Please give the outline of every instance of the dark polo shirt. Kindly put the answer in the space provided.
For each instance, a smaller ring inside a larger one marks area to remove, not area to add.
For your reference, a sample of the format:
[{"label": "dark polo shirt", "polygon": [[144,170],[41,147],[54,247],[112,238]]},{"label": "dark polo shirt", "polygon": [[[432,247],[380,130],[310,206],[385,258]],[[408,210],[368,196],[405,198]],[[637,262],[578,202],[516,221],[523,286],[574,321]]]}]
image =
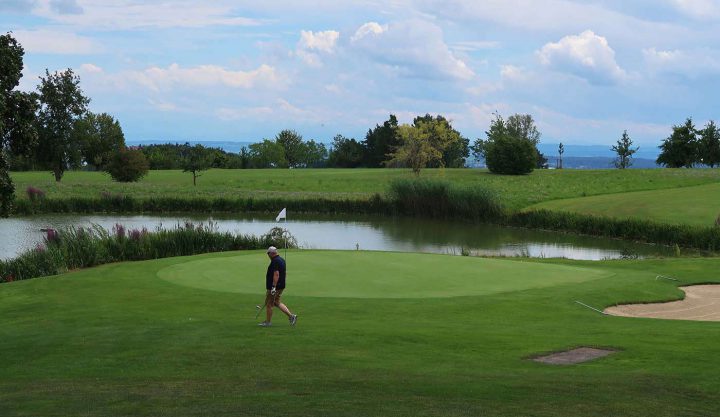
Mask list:
[{"label": "dark polo shirt", "polygon": [[286,267],[285,260],[279,256],[272,258],[267,270],[266,277],[266,289],[269,290],[272,288],[273,280],[273,276],[275,271],[279,271],[279,277],[276,289],[285,289]]}]

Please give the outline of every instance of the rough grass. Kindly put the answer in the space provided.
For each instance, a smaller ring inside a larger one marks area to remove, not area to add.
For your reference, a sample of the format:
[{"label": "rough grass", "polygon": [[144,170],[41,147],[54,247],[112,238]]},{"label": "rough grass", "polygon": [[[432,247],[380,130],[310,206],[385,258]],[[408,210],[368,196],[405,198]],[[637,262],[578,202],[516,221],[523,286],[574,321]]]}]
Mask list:
[{"label": "rough grass", "polygon": [[686,224],[698,226],[713,226],[720,213],[720,183],[714,183],[705,185],[675,189],[659,190],[605,195],[581,198],[568,199],[545,202],[529,207],[529,209],[543,209],[624,218],[630,217],[656,221],[661,223],[680,224]]},{"label": "rough grass", "polygon": [[[138,183],[128,184],[113,182],[107,174],[92,172],[67,172],[61,183],[56,184],[49,172],[17,172],[11,174],[20,199],[27,199],[25,191],[29,185],[45,191],[47,198],[98,197],[103,193],[130,195],[139,198],[184,196],[202,198],[227,197],[284,198],[289,199],[319,197],[340,199],[351,198],[367,199],[377,192],[384,195],[393,179],[413,178],[412,171],[404,169],[309,169],[223,170],[208,170],[199,178],[197,187],[193,187],[191,175],[180,171],[152,171]],[[421,178],[440,178],[465,186],[480,185],[498,194],[504,206],[515,209],[550,200],[634,191],[676,188],[712,183],[720,180],[720,169],[589,170],[537,170],[526,176],[507,176],[495,175],[479,169],[424,169]]]},{"label": "rough grass", "polygon": [[[683,283],[718,281],[719,259],[599,262],[544,261],[536,263],[550,269],[557,265],[597,269],[601,277],[532,290],[532,275],[520,274],[528,285],[499,292],[447,298],[344,298],[298,295],[292,291],[303,279],[289,252],[289,271],[285,302],[300,314],[298,327],[292,330],[280,316],[272,329],[257,329],[253,317],[259,294],[211,291],[175,284],[156,277],[159,270],[192,261],[227,260],[238,252],[103,266],[55,277],[0,285],[0,415],[169,416],[225,415],[240,416],[347,416],[370,415],[417,416],[610,416],[718,416],[716,343],[720,336],[720,327],[712,323],[633,319],[603,316],[574,304],[575,299],[600,308],[622,301],[647,301],[678,298],[682,293],[671,283],[653,280],[658,273],[680,277]],[[577,346],[611,347],[621,351],[604,359],[568,367],[556,367],[525,360],[530,356]],[[413,279],[384,269],[385,262],[366,262],[363,269],[346,269],[324,277],[329,280],[363,282],[370,288],[383,279],[413,287]],[[485,259],[433,255],[432,270],[439,280],[460,261],[478,264],[466,278],[498,285],[507,272],[491,271]],[[237,268],[226,274],[263,285],[263,277]],[[262,251],[245,254],[262,268],[268,262]],[[355,255],[311,251],[320,259]],[[508,271],[533,264],[506,260]],[[410,263],[397,254],[399,264]]]}]

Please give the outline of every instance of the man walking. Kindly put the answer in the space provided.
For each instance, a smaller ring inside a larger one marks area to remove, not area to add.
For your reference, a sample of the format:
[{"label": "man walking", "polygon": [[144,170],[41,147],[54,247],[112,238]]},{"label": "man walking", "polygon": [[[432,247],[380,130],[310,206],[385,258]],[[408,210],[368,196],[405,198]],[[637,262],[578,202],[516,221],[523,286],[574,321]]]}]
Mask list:
[{"label": "man walking", "polygon": [[281,311],[287,315],[291,326],[295,326],[297,319],[297,315],[290,312],[288,308],[281,301],[281,295],[285,287],[286,273],[286,267],[285,260],[279,254],[277,250],[274,246],[269,246],[267,253],[271,261],[266,274],[266,290],[267,290],[265,302],[266,310],[266,320],[258,325],[266,328],[270,326],[273,312],[273,307],[277,306]]}]

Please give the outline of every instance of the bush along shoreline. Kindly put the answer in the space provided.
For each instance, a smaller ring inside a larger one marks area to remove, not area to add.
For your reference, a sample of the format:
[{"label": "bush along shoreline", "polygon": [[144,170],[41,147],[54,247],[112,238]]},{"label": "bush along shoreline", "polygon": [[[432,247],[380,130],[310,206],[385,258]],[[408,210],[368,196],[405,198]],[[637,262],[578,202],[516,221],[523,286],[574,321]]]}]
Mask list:
[{"label": "bush along shoreline", "polygon": [[162,197],[143,199],[117,194],[107,194],[100,197],[57,199],[42,198],[18,201],[15,207],[15,214],[25,215],[45,213],[209,213],[275,213],[284,207],[297,213],[394,215],[456,220],[470,222],[483,222],[508,226],[623,239],[638,242],[682,247],[710,251],[720,251],[720,226],[704,227],[666,224],[631,218],[624,219],[546,210],[510,211],[503,207],[495,193],[483,187],[458,185],[447,181],[423,179],[402,179],[391,182],[389,192],[385,195],[376,194],[367,199],[344,199],[314,198],[292,199],[268,198],[196,198]]},{"label": "bush along shoreline", "polygon": [[60,274],[74,269],[91,267],[114,262],[145,260],[214,252],[242,250],[264,249],[272,245],[278,246],[297,247],[296,239],[285,230],[277,227],[272,229],[266,234],[261,236],[237,234],[226,232],[221,233],[213,223],[197,224],[187,222],[172,229],[161,229],[151,232],[145,229],[127,229],[119,223],[110,231],[98,226],[90,228],[69,228],[60,230],[48,229],[43,243],[11,260],[0,261],[0,283]]}]

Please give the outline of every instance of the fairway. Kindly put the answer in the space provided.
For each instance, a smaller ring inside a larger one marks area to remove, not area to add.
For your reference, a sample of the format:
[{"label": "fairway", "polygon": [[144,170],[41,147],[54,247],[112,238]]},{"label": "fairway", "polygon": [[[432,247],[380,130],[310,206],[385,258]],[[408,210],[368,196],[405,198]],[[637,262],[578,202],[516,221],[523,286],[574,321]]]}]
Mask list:
[{"label": "fairway", "polygon": [[[481,295],[581,282],[606,277],[613,273],[595,269],[527,262],[427,254],[347,251],[323,251],[303,252],[291,251],[287,254],[292,266],[289,271],[291,294],[300,296],[366,298],[415,298],[464,296]],[[237,256],[193,261],[173,265],[160,270],[157,274],[160,278],[173,283],[190,287],[217,291],[253,294],[264,294],[263,282],[257,280],[265,274],[265,253],[251,252]]]},{"label": "fairway", "polygon": [[713,226],[720,213],[720,183],[710,184],[676,189],[621,193],[551,201],[542,203],[529,207],[529,209],[546,209],[621,218],[632,217],[674,224],[687,224],[699,226]]},{"label": "fairway", "polygon": [[[682,285],[720,281],[720,258],[583,262],[563,260],[522,260],[380,252],[288,251],[288,284],[282,299],[299,317],[297,327],[290,327],[285,317],[277,311],[271,328],[258,328],[254,308],[261,301],[268,258],[262,251],[219,253],[107,265],[51,277],[0,284],[0,416],[29,416],[393,416],[473,416],[604,417],[612,415],[665,417],[718,415],[716,349],[720,334],[718,323],[605,316],[575,303],[576,299],[599,309],[620,303],[664,301],[683,297],[675,283],[654,279],[660,273],[680,278]],[[553,366],[529,360],[537,355],[584,346],[615,350],[614,355],[571,366]]]}]

